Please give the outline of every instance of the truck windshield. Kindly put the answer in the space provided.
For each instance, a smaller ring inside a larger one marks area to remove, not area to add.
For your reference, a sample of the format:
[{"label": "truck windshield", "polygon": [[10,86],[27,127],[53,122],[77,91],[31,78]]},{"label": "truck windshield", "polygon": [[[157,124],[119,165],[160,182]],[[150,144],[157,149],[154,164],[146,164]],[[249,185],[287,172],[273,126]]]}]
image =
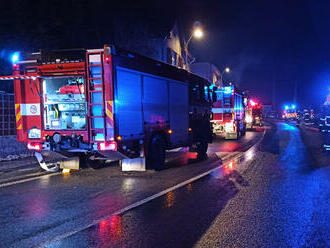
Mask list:
[{"label": "truck windshield", "polygon": [[86,129],[86,115],[87,113],[85,91],[85,85],[84,78],[80,76],[71,76],[69,77],[51,77],[42,79],[42,86],[44,109],[44,128],[47,130],[82,130]]}]

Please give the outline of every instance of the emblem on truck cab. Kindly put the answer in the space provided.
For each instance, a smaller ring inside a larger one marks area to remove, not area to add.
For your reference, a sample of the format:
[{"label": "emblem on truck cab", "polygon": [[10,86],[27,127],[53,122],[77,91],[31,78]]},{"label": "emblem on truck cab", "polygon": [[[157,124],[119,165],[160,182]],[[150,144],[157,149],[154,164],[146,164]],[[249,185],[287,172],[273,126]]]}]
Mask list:
[{"label": "emblem on truck cab", "polygon": [[31,105],[30,108],[30,113],[32,114],[36,114],[38,111],[38,109],[36,105]]}]

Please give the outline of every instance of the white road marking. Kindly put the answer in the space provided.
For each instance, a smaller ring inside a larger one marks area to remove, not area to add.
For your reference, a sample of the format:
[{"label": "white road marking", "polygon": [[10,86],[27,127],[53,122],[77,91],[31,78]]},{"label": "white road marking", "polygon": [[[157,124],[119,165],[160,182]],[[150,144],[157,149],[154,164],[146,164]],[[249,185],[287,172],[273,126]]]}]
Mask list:
[{"label": "white road marking", "polygon": [[[97,224],[101,221],[105,219],[111,218],[113,216],[119,215],[151,201],[164,195],[171,191],[173,191],[188,184],[208,175],[213,172],[217,170],[222,168],[222,165],[214,168],[187,180],[176,185],[166,189],[160,192],[146,198],[136,202],[128,206],[114,212],[110,214],[97,219],[90,223],[75,230],[58,236],[50,241],[49,241],[45,243],[38,247],[43,247],[50,244],[60,240],[64,239],[77,233],[87,229]],[[217,162],[214,163],[218,163],[218,160]]]},{"label": "white road marking", "polygon": [[28,178],[20,180],[0,184],[0,188],[6,187],[14,185],[23,183],[35,180],[49,177],[61,174],[60,172],[56,172],[58,173],[53,173],[39,176],[35,177]]},{"label": "white road marking", "polygon": [[[229,161],[223,160],[221,165],[207,171],[196,176],[164,190],[132,204],[128,206],[118,210],[108,215],[106,215],[91,222],[91,223],[84,226],[80,227],[75,230],[58,236],[51,240],[46,242],[38,247],[44,247],[50,244],[64,239],[68,237],[72,236],[93,226],[98,224],[100,222],[105,219],[111,218],[113,216],[119,215],[142,205],[162,196],[168,193],[200,179],[219,169],[223,168],[222,165],[232,160],[238,159],[246,153],[244,152],[239,152],[238,154],[230,158]],[[253,149],[260,144],[264,137],[266,130],[264,130],[263,134],[259,141],[249,148],[246,152]],[[214,162],[218,163],[219,161]]]}]

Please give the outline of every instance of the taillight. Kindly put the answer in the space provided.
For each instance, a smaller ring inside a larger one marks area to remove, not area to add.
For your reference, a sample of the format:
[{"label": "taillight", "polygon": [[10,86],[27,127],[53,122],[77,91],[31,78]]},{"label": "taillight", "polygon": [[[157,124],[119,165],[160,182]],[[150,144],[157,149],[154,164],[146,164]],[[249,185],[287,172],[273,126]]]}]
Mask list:
[{"label": "taillight", "polygon": [[27,143],[27,149],[30,150],[38,150],[38,151],[42,150],[42,143],[29,143],[31,142]]},{"label": "taillight", "polygon": [[236,132],[236,124],[237,123],[233,122],[233,131]]},{"label": "taillight", "polygon": [[110,63],[111,59],[111,49],[110,47],[105,45],[104,48],[104,59],[106,63]]},{"label": "taillight", "polygon": [[117,143],[115,142],[100,142],[102,143],[98,143],[98,150],[102,151],[106,151],[110,150],[114,151],[117,150]]}]

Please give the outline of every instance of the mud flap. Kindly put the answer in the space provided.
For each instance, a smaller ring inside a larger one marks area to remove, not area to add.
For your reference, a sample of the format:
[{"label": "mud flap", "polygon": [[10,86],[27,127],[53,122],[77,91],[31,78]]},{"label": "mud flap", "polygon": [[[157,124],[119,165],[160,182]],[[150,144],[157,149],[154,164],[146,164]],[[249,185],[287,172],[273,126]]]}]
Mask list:
[{"label": "mud flap", "polygon": [[41,168],[47,171],[52,172],[57,172],[61,169],[79,170],[79,157],[68,157],[56,152],[48,151],[43,151],[41,152],[35,152],[35,156]]},{"label": "mud flap", "polygon": [[80,161],[79,157],[70,157],[70,158],[63,160],[59,162],[60,165],[60,169],[78,170],[79,170],[79,161]]},{"label": "mud flap", "polygon": [[58,172],[60,167],[58,166],[60,166],[59,162],[46,163],[44,159],[43,158],[42,154],[38,152],[34,152],[36,153],[34,154],[41,168],[47,171],[52,172]]},{"label": "mud flap", "polygon": [[146,162],[145,158],[136,158],[132,159],[123,159],[121,164],[122,168],[122,171],[146,171]]}]

